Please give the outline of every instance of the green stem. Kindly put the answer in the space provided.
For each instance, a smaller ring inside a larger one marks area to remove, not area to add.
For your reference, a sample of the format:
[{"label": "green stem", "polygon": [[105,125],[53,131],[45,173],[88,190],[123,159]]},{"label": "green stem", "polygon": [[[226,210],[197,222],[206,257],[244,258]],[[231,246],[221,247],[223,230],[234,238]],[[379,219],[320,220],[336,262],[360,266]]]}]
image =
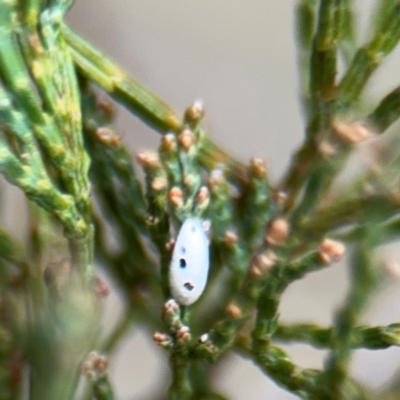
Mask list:
[{"label": "green stem", "polygon": [[168,393],[168,400],[187,400],[191,399],[192,393],[192,387],[190,381],[190,362],[188,356],[180,353],[179,351],[172,351],[170,358],[170,363],[172,374],[172,381]]},{"label": "green stem", "polygon": [[[332,348],[335,344],[336,332],[334,328],[323,328],[314,324],[296,324],[292,325],[279,325],[274,335],[274,339],[285,342],[301,342],[306,343],[318,348]],[[352,331],[350,344],[351,348],[361,348],[373,350],[386,349],[392,346],[400,346],[400,324],[397,323],[386,326],[368,327],[354,327]]]}]

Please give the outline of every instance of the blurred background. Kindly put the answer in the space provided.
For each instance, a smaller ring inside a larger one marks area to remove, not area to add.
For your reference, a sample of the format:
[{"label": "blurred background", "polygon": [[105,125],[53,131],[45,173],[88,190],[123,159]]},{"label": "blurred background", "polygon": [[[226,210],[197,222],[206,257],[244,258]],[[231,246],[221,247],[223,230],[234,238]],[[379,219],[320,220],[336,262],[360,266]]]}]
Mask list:
[{"label": "blurred background", "polygon": [[[303,138],[303,123],[298,102],[298,87],[294,22],[294,1],[254,0],[250,1],[236,0],[77,0],[67,19],[73,28],[115,60],[134,77],[156,93],[180,113],[195,100],[203,99],[206,110],[205,125],[212,137],[234,155],[246,162],[253,156],[266,158],[273,183],[279,179],[293,152]],[[150,332],[135,328],[121,345],[111,363],[111,375],[119,400],[151,400],[158,387],[169,379],[166,352],[153,344]],[[303,280],[292,285],[285,294],[281,309],[282,320],[286,322],[315,321],[324,325],[331,323],[334,310],[340,305],[347,290],[347,272],[344,264],[337,264],[324,271],[309,275]],[[215,386],[235,400],[254,400],[264,398],[287,400],[296,398],[277,387],[248,361],[232,356],[215,376]],[[400,367],[400,349],[392,348],[384,351],[356,350],[352,363],[352,369],[356,378],[373,388],[382,385]],[[382,289],[365,316],[365,323],[386,324],[400,321],[400,280],[392,283]],[[159,136],[124,110],[120,109],[116,127],[133,153],[139,150],[158,147]],[[400,52],[398,48],[375,76],[368,92],[377,99],[399,82]],[[303,345],[284,346],[301,367],[322,368],[325,352]],[[360,43],[368,39],[368,24],[374,0],[356,2]],[[119,294],[114,290],[107,302],[104,318],[108,327],[117,321],[120,310]],[[388,249],[391,258],[400,259],[395,245]],[[354,163],[353,168],[360,168],[360,164]]]}]

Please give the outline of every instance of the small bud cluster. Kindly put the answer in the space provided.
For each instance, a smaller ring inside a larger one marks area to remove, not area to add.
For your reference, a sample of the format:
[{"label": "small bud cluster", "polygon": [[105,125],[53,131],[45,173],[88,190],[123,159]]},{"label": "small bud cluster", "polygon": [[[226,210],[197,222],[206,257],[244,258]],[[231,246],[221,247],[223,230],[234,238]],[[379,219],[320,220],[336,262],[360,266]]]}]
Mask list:
[{"label": "small bud cluster", "polygon": [[252,262],[250,266],[249,273],[250,277],[254,279],[261,279],[273,268],[277,261],[277,255],[271,250],[267,250],[263,252],[254,256]]},{"label": "small bud cluster", "polygon": [[169,327],[170,331],[176,333],[183,325],[181,321],[180,314],[180,309],[179,304],[173,299],[169,299],[164,305],[162,310],[162,314],[165,322],[168,327]]},{"label": "small bud cluster", "polygon": [[114,147],[118,147],[121,143],[121,136],[117,135],[114,131],[107,127],[101,127],[97,129],[96,134],[96,140],[106,146]]},{"label": "small bud cluster", "polygon": [[159,346],[165,349],[169,349],[173,347],[173,340],[171,336],[165,333],[157,332],[153,335],[153,341]]},{"label": "small bud cluster", "polygon": [[168,328],[172,335],[165,333],[156,332],[153,336],[153,339],[156,344],[166,349],[170,349],[175,345],[179,346],[183,346],[187,344],[191,341],[191,333],[189,327],[183,325],[180,316],[180,308],[178,304],[174,299],[170,299],[164,304],[162,312],[163,318]]},{"label": "small bud cluster", "polygon": [[96,380],[103,376],[106,372],[108,367],[108,358],[103,355],[98,354],[97,352],[93,351],[88,356],[86,360],[82,365],[82,373],[87,377],[92,380]]},{"label": "small bud cluster", "polygon": [[139,164],[146,168],[153,169],[158,169],[162,167],[159,157],[157,153],[153,151],[142,151],[137,154],[137,160]]},{"label": "small bud cluster", "polygon": [[[190,216],[201,217],[207,209],[210,201],[210,195],[208,187],[201,185],[202,176],[200,172],[197,159],[201,134],[196,124],[190,124],[202,115],[200,104],[196,104],[187,111],[187,120],[182,129],[179,133],[167,133],[162,138],[158,153],[150,151],[143,151],[137,154],[137,161],[144,169],[146,177],[147,192],[146,197],[150,199],[149,204],[154,204],[153,199],[159,199],[158,204],[166,213],[170,210],[180,222]],[[170,207],[165,207],[164,194],[169,203]],[[148,192],[153,192],[153,198]]]}]

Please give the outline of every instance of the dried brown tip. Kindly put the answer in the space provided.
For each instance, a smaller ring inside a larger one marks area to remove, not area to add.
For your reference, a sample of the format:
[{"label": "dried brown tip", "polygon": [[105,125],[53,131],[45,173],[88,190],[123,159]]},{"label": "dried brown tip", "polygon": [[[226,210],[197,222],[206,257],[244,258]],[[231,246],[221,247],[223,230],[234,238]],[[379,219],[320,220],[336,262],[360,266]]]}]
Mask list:
[{"label": "dried brown tip", "polygon": [[250,167],[252,172],[256,177],[261,178],[265,177],[267,174],[267,168],[266,163],[264,160],[257,158],[252,158],[250,163]]},{"label": "dried brown tip", "polygon": [[372,132],[359,122],[348,123],[340,120],[333,121],[332,127],[336,135],[347,144],[354,144],[362,141],[372,136]]},{"label": "dried brown tip", "polygon": [[112,130],[107,127],[101,127],[97,129],[96,133],[96,137],[97,141],[107,146],[114,147],[120,145],[121,141],[121,137],[118,135]]},{"label": "dried brown tip", "polygon": [[102,277],[96,276],[95,281],[95,292],[98,298],[100,299],[104,299],[109,296],[110,292],[110,286],[107,284],[108,283],[101,278]]},{"label": "dried brown tip", "polygon": [[201,100],[198,100],[192,105],[186,109],[184,117],[187,122],[190,123],[196,122],[201,119],[204,115],[205,111]]},{"label": "dried brown tip", "polygon": [[161,146],[163,150],[168,151],[166,152],[173,151],[176,147],[176,139],[174,134],[172,133],[168,133],[162,137]]},{"label": "dried brown tip", "polygon": [[235,319],[238,319],[242,317],[242,313],[241,308],[237,305],[233,303],[230,303],[227,307],[225,311],[229,316]]},{"label": "dried brown tip", "polygon": [[164,177],[155,177],[151,183],[151,188],[155,191],[159,192],[165,190],[168,186],[168,182],[166,178]]},{"label": "dried brown tip", "polygon": [[136,158],[139,164],[143,166],[143,167],[152,168],[161,168],[161,163],[159,159],[158,153],[157,153],[153,151],[142,151],[137,154]]},{"label": "dried brown tip", "polygon": [[179,207],[183,204],[184,194],[182,190],[178,187],[173,187],[169,192],[169,199],[172,205],[176,206],[174,207]]},{"label": "dried brown tip", "polygon": [[321,261],[325,264],[329,264],[333,262],[337,262],[341,260],[345,252],[345,246],[340,242],[330,239],[324,239],[321,243],[319,247],[319,254]]},{"label": "dried brown tip", "polygon": [[191,130],[187,129],[185,129],[180,133],[178,137],[178,141],[180,145],[184,150],[188,151],[192,146],[195,142],[196,138],[194,134]]},{"label": "dried brown tip", "polygon": [[91,379],[95,379],[103,375],[106,371],[108,367],[108,358],[103,355],[98,354],[97,352],[93,351],[88,356],[86,360],[82,365],[82,373],[86,376]]},{"label": "dried brown tip", "polygon": [[273,220],[268,224],[267,231],[265,237],[265,241],[267,245],[274,246],[278,246],[283,244],[289,235],[290,231],[290,227],[288,222],[282,218],[278,218]]}]

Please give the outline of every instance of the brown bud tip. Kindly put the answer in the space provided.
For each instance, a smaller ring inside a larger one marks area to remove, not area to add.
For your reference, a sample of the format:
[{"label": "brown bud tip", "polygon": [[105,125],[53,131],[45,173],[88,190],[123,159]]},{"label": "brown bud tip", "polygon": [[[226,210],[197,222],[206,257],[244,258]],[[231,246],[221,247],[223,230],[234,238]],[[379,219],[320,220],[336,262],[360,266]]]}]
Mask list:
[{"label": "brown bud tip", "polygon": [[266,244],[273,246],[278,246],[284,243],[288,236],[290,232],[290,228],[289,224],[284,218],[278,218],[271,221],[268,226],[266,235],[265,236],[265,240]]},{"label": "brown bud tip", "polygon": [[225,310],[227,314],[231,317],[235,319],[238,319],[242,317],[242,312],[240,308],[240,307],[233,303],[230,303]]},{"label": "brown bud tip", "polygon": [[229,230],[225,232],[224,239],[225,243],[229,245],[233,245],[237,243],[239,239],[237,233],[233,230]]},{"label": "brown bud tip", "polygon": [[212,170],[209,177],[208,182],[209,187],[212,189],[216,187],[221,185],[224,181],[224,175],[222,170],[220,169],[216,169]]},{"label": "brown bud tip", "polygon": [[170,239],[165,245],[166,250],[170,252],[172,252],[173,249],[175,244],[175,240],[174,239]]},{"label": "brown bud tip", "polygon": [[185,120],[189,123],[196,122],[201,119],[204,115],[204,109],[203,104],[201,100],[197,100],[196,102],[185,111]]},{"label": "brown bud tip", "polygon": [[182,205],[184,197],[183,190],[178,187],[173,187],[169,192],[169,199],[172,204],[176,207],[178,207]]},{"label": "brown bud tip", "polygon": [[278,206],[282,206],[285,202],[286,201],[288,196],[286,191],[284,190],[275,190],[273,193],[273,197]]},{"label": "brown bud tip", "polygon": [[259,269],[257,265],[255,264],[251,264],[249,270],[249,274],[250,278],[257,280],[262,279],[264,276],[265,275],[263,271]]},{"label": "brown bud tip", "polygon": [[338,137],[346,143],[351,144],[357,143],[362,141],[372,136],[372,132],[359,122],[348,123],[340,120],[335,120],[332,126],[335,133]]},{"label": "brown bud tip", "polygon": [[121,137],[118,135],[112,130],[106,127],[101,127],[97,129],[96,133],[96,137],[97,141],[107,146],[114,147],[118,146],[121,142]]},{"label": "brown bud tip", "polygon": [[156,332],[153,336],[153,341],[158,345],[164,348],[168,348],[172,343],[172,339],[171,338],[168,334],[164,333]]},{"label": "brown bud tip", "polygon": [[179,311],[179,306],[177,302],[173,299],[170,299],[164,304],[163,309],[163,313],[166,315],[174,315],[178,313]]},{"label": "brown bud tip", "polygon": [[250,277],[254,279],[260,279],[264,277],[272,268],[276,264],[277,260],[277,256],[272,250],[267,250],[263,252],[254,256],[249,270]]},{"label": "brown bud tip", "polygon": [[174,150],[176,147],[176,139],[174,134],[172,133],[168,133],[162,137],[161,145],[162,149],[168,152]]},{"label": "brown bud tip", "polygon": [[110,288],[108,284],[103,279],[98,276],[96,276],[95,281],[95,292],[98,298],[100,299],[104,299],[109,296],[110,292]]},{"label": "brown bud tip", "polygon": [[138,163],[143,166],[149,168],[161,168],[161,164],[157,153],[152,151],[143,151],[138,153],[136,158],[137,158]]},{"label": "brown bud tip", "polygon": [[200,205],[204,205],[207,203],[208,203],[210,197],[208,188],[204,186],[202,186],[198,191],[196,197],[197,203]]},{"label": "brown bud tip", "polygon": [[319,254],[320,258],[323,263],[328,264],[340,261],[343,256],[345,252],[345,246],[340,242],[330,239],[324,239],[321,243],[319,247]]},{"label": "brown bud tip", "polygon": [[115,113],[115,107],[111,101],[105,99],[101,99],[97,104],[98,109],[99,109],[105,114],[108,119],[112,119],[114,117]]},{"label": "brown bud tip", "polygon": [[181,344],[189,342],[191,339],[191,332],[188,326],[181,326],[178,330],[176,334],[176,336],[177,342]]},{"label": "brown bud tip", "polygon": [[267,169],[265,161],[261,159],[257,158],[252,158],[250,164],[251,171],[256,177],[261,178],[265,177],[267,173]]},{"label": "brown bud tip", "polygon": [[180,145],[184,150],[188,151],[194,143],[196,139],[194,134],[191,130],[187,129],[186,129],[182,131],[178,137],[178,141]]},{"label": "brown bud tip", "polygon": [[164,177],[155,177],[151,183],[151,188],[155,191],[162,191],[166,189],[168,185],[168,182],[166,178]]}]

